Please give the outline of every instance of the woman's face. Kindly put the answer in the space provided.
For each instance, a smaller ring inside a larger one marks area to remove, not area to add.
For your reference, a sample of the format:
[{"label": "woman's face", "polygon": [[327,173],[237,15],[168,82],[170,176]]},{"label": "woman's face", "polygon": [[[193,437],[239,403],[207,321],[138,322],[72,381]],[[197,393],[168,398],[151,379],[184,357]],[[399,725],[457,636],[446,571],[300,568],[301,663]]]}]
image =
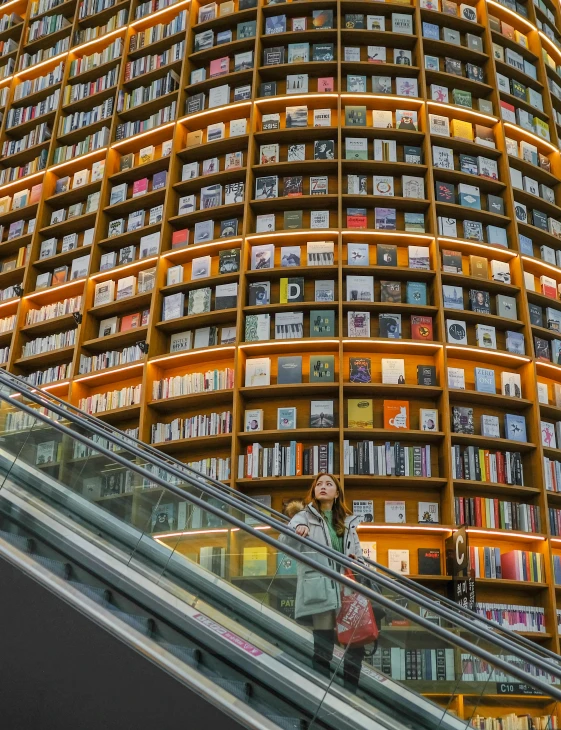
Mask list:
[{"label": "woman's face", "polygon": [[315,488],[315,497],[320,503],[335,500],[338,496],[338,489],[332,478],[326,475],[323,475],[318,478]]}]

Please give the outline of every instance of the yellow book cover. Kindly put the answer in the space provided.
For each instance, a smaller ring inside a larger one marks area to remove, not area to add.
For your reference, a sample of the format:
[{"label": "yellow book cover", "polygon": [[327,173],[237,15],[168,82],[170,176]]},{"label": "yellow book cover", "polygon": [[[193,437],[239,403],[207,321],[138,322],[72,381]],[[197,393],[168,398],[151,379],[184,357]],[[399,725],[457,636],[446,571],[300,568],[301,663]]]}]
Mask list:
[{"label": "yellow book cover", "polygon": [[472,123],[456,119],[451,120],[451,128],[453,137],[466,139],[473,142],[473,127]]},{"label": "yellow book cover", "polygon": [[245,547],[243,551],[243,576],[266,576],[268,573],[267,547]]},{"label": "yellow book cover", "polygon": [[373,404],[371,399],[349,399],[348,404],[348,428],[373,428]]},{"label": "yellow book cover", "polygon": [[139,164],[144,164],[153,160],[154,159],[155,149],[153,145],[150,145],[139,150]]},{"label": "yellow book cover", "polygon": [[514,32],[514,38],[517,44],[518,44],[526,48],[528,48],[528,40],[526,35],[515,29]]},{"label": "yellow book cover", "polygon": [[16,266],[18,268],[24,265],[25,261],[26,253],[26,247],[21,247],[18,251]]},{"label": "yellow book cover", "polygon": [[233,13],[235,8],[234,9],[234,4],[233,0],[227,0],[226,2],[222,2],[219,6],[219,16],[222,17]]},{"label": "yellow book cover", "polygon": [[360,542],[363,552],[364,557],[375,562],[377,561],[377,546],[376,542],[364,541],[361,540]]},{"label": "yellow book cover", "polygon": [[470,272],[471,276],[484,279],[488,279],[488,260],[487,258],[475,255],[470,255],[469,259],[470,267]]},{"label": "yellow book cover", "polygon": [[485,452],[483,449],[479,449],[479,457],[481,476],[481,480],[483,481],[487,481],[487,477],[485,465]]},{"label": "yellow book cover", "polygon": [[0,199],[0,213],[4,213],[9,212],[12,200],[13,199],[9,196],[5,196],[1,198]]},{"label": "yellow book cover", "polygon": [[280,278],[280,303],[288,303],[288,278]]},{"label": "yellow book cover", "polygon": [[203,130],[198,130],[196,131],[190,132],[187,134],[186,147],[190,147],[195,146],[202,144],[203,140]]}]

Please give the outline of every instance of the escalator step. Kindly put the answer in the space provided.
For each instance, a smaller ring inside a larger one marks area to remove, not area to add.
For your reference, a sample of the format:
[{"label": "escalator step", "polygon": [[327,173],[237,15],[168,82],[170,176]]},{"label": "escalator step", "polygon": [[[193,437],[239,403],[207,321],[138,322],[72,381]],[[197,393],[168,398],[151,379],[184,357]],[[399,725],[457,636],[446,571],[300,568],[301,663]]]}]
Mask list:
[{"label": "escalator step", "polygon": [[147,636],[151,635],[153,631],[153,621],[150,619],[143,616],[131,614],[121,610],[113,608],[110,608],[112,614],[117,618]]},{"label": "escalator step", "polygon": [[0,538],[11,544],[15,547],[24,552],[29,552],[31,549],[31,542],[29,538],[4,531],[0,531]]},{"label": "escalator step", "polygon": [[277,715],[273,715],[265,713],[268,718],[274,723],[285,730],[305,730],[306,726],[306,721],[302,719],[292,717],[288,717]]},{"label": "escalator step", "polygon": [[71,572],[71,568],[70,564],[45,557],[34,555],[33,557],[35,561],[42,565],[56,575],[66,580],[70,579]]},{"label": "escalator step", "polygon": [[161,642],[160,646],[190,666],[196,667],[200,662],[200,652],[198,649],[194,649],[175,644],[173,644],[166,642]]},{"label": "escalator step", "polygon": [[226,679],[215,676],[210,678],[217,684],[228,692],[244,702],[248,702],[251,694],[251,685],[247,682]]},{"label": "escalator step", "polygon": [[97,603],[104,605],[110,602],[111,592],[105,588],[100,588],[79,582],[75,581],[70,581],[71,585],[89,598]]}]

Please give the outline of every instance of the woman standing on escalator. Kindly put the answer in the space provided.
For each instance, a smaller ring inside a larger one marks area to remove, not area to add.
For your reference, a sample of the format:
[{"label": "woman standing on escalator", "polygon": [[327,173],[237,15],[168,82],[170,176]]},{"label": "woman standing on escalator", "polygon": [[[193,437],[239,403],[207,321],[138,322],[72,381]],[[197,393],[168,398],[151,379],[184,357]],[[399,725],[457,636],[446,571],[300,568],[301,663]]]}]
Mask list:
[{"label": "woman standing on escalator", "polygon": [[[304,503],[296,499],[287,505],[285,512],[291,519],[289,525],[297,534],[332,548],[353,559],[362,558],[362,550],[356,529],[360,520],[353,516],[345,502],[343,491],[337,479],[330,474],[320,474],[314,481]],[[299,561],[295,605],[295,617],[299,622],[312,625],[314,641],[313,668],[330,676],[330,664],[336,639],[336,617],[341,605],[340,584]],[[345,652],[343,674],[345,687],[356,693],[365,651],[364,647],[350,645]],[[335,570],[339,569],[338,565],[327,556],[298,544],[299,551],[310,555],[317,562]]]}]

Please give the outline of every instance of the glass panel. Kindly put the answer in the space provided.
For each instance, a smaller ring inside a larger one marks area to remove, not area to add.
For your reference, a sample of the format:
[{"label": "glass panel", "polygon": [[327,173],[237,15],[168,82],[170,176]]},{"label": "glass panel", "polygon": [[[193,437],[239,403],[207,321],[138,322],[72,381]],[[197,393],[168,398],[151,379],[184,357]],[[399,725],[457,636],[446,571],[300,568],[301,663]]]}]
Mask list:
[{"label": "glass panel", "polygon": [[[351,646],[340,646],[334,631],[342,599],[350,617],[370,616],[371,605],[348,586],[343,591],[340,578],[325,571],[340,569],[339,563],[284,535],[280,546],[275,540],[278,531],[227,503],[226,497],[209,497],[201,484],[190,484],[138,458],[125,444],[121,449],[90,433],[88,427],[70,420],[54,421],[20,411],[16,403],[33,406],[30,398],[13,399],[0,392],[1,469],[19,485],[121,549],[127,561],[164,586],[185,590],[205,622],[212,613],[212,621],[235,641],[257,650],[270,651],[296,675],[316,685],[315,702],[304,707],[313,726],[323,722],[341,699],[373,717],[381,709],[408,728],[437,727],[456,729],[483,718],[495,718],[515,706],[516,693],[528,692],[522,681],[476,655],[479,649],[514,663],[492,640],[435,615],[420,598],[405,595],[399,585],[383,588],[383,596],[391,601],[391,609],[374,600],[372,604],[380,629],[376,652],[372,633],[367,634],[365,648],[356,644],[358,628],[350,628]],[[547,691],[529,699],[537,728],[557,710]],[[530,657],[515,662],[529,676],[551,681]],[[473,644],[465,648],[458,645],[460,638]],[[179,487],[181,494],[173,493],[166,485]],[[299,681],[292,689],[297,699]]]}]

